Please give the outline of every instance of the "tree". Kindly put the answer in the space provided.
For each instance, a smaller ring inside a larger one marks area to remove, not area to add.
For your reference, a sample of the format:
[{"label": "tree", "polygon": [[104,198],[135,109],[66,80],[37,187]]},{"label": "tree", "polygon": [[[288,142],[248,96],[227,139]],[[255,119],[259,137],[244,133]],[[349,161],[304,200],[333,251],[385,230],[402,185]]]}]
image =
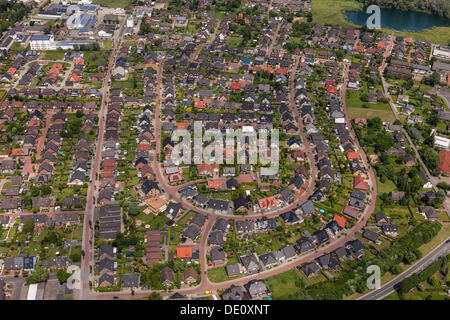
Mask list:
[{"label": "tree", "polygon": [[51,194],[52,190],[50,186],[45,184],[41,186],[40,191],[41,195],[43,196]]},{"label": "tree", "polygon": [[146,298],[149,300],[162,300],[162,296],[157,292],[153,292]]},{"label": "tree", "polygon": [[367,93],[362,93],[360,96],[360,100],[364,102],[368,102],[369,96]]},{"label": "tree", "polygon": [[79,252],[77,251],[76,251],[71,254],[70,258],[73,263],[76,263],[81,261],[81,256]]},{"label": "tree", "polygon": [[368,122],[368,127],[375,131],[377,131],[381,130],[382,126],[382,120],[378,117],[374,117],[376,118],[369,119]]},{"label": "tree", "polygon": [[34,224],[33,220],[26,220],[23,225],[22,232],[26,234],[31,234],[34,229]]},{"label": "tree", "polygon": [[399,265],[395,265],[393,268],[392,266],[391,273],[395,275],[400,274],[403,270],[401,266]]},{"label": "tree", "polygon": [[53,243],[53,244],[57,245],[61,242],[57,234],[54,230],[50,230],[52,231],[49,231],[42,241],[43,244],[49,244]]},{"label": "tree", "polygon": [[70,278],[71,274],[68,273],[64,270],[58,270],[57,273],[57,277],[60,283],[61,284],[65,283]]},{"label": "tree", "polygon": [[40,189],[37,187],[34,186],[30,188],[31,197],[35,198],[39,196],[40,194]]},{"label": "tree", "polygon": [[48,275],[48,270],[42,267],[38,266],[37,266],[31,275],[26,280],[26,284],[28,285],[36,283],[45,282],[47,281]]},{"label": "tree", "polygon": [[428,146],[424,146],[420,151],[420,155],[428,169],[431,171],[435,170],[439,165],[440,161],[440,157],[438,153],[432,148]]},{"label": "tree", "polygon": [[394,141],[393,136],[387,133],[383,132],[378,135],[378,138],[375,144],[375,147],[378,151],[383,152],[390,148],[390,147],[394,145]]},{"label": "tree", "polygon": [[128,207],[128,214],[131,216],[136,216],[140,214],[140,208],[137,203],[133,201],[132,203],[131,201]]}]

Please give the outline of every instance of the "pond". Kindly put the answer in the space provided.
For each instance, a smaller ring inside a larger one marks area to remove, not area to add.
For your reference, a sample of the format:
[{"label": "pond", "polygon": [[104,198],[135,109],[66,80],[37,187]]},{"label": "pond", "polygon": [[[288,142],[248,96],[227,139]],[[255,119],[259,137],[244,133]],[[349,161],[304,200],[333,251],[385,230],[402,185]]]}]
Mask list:
[{"label": "pond", "polygon": [[[423,12],[407,11],[402,11],[397,9],[385,8],[381,8],[381,28],[392,29],[399,31],[411,31],[416,32],[435,27],[446,27],[450,26],[450,20],[434,15]],[[371,15],[366,13],[366,8],[359,12],[355,11],[346,11],[345,14],[348,20],[359,26],[366,26],[367,18]]]}]

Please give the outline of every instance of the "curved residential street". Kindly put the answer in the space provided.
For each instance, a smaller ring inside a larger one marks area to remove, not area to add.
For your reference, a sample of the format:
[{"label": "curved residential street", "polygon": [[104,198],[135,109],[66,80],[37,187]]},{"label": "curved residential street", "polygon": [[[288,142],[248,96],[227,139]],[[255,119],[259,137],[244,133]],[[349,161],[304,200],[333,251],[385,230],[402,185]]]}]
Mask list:
[{"label": "curved residential street", "polygon": [[[348,65],[345,65],[344,82],[341,93],[343,111],[346,113],[346,124],[361,156],[363,162],[368,169],[370,192],[370,199],[367,206],[352,229],[346,230],[343,236],[338,239],[331,239],[329,245],[323,246],[307,253],[297,256],[291,261],[269,270],[265,270],[257,274],[246,276],[240,278],[219,283],[212,283],[207,277],[207,244],[208,236],[217,217],[225,217],[232,220],[253,219],[259,217],[255,215],[249,216],[238,216],[220,215],[195,207],[188,201],[180,197],[178,190],[185,185],[175,187],[169,185],[161,170],[161,164],[155,155],[154,160],[154,166],[156,173],[156,177],[161,187],[172,199],[181,203],[185,209],[192,210],[208,215],[208,221],[200,243],[201,282],[199,286],[174,290],[183,294],[201,294],[207,291],[213,291],[226,288],[232,285],[242,285],[253,279],[263,279],[289,270],[306,262],[312,261],[325,253],[328,253],[343,245],[365,226],[375,208],[377,193],[376,179],[373,169],[369,166],[365,152],[360,146],[352,127],[346,108],[345,95],[348,76]],[[294,90],[294,84],[296,72],[300,58],[298,55],[289,79],[290,93],[290,107],[298,121],[298,126],[312,169],[307,191],[297,198],[295,202],[287,207],[259,216],[273,217],[292,209],[302,202],[307,200],[314,190],[315,180],[317,173],[313,154],[303,128],[303,122],[295,105]],[[161,120],[160,115],[162,76],[162,70],[163,60],[159,65],[157,76],[157,90],[158,94],[156,103],[155,120],[156,155],[160,154],[161,147],[160,138]],[[108,300],[114,297],[125,298],[141,298],[147,296],[154,291],[137,289],[132,296],[130,292],[97,293],[97,299]],[[157,291],[163,295],[173,294],[162,291]]]}]

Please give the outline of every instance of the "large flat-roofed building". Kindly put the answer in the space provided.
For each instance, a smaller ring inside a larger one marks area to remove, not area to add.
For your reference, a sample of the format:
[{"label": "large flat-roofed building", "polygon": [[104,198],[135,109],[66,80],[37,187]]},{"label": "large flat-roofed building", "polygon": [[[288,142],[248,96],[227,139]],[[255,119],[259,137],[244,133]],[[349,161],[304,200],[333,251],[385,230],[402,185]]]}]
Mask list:
[{"label": "large flat-roofed building", "polygon": [[35,35],[32,35],[30,41],[30,46],[31,50],[54,50],[55,48],[55,43],[53,35],[39,34]]},{"label": "large flat-roofed building", "polygon": [[97,19],[96,15],[88,14],[80,14],[79,18],[71,19],[70,17],[66,22],[68,29],[94,28],[92,27],[94,27],[97,21]]},{"label": "large flat-roofed building", "polygon": [[86,45],[90,45],[96,42],[94,41],[75,40],[73,41],[56,41],[54,45],[54,48],[57,49],[59,48],[64,50],[75,49],[76,49],[81,46]]},{"label": "large flat-roofed building", "polygon": [[442,46],[436,46],[433,51],[433,55],[437,57],[448,59],[450,59],[450,46],[446,46],[440,45]]},{"label": "large flat-roofed building", "polygon": [[40,11],[36,16],[36,18],[49,19],[62,19],[64,15],[64,13],[55,11]]}]

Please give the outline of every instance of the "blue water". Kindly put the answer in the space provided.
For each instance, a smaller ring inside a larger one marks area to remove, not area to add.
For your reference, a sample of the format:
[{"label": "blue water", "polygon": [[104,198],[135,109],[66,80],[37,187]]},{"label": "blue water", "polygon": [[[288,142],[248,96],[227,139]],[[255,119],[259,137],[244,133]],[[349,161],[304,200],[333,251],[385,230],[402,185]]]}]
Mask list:
[{"label": "blue water", "polygon": [[[422,12],[408,11],[403,11],[395,9],[385,8],[380,8],[381,16],[381,28],[393,29],[399,31],[411,31],[415,32],[436,27],[450,27],[450,19],[443,18],[438,16]],[[350,11],[345,12],[347,19],[358,26],[366,26],[367,18],[371,15],[366,13],[366,8],[364,8],[362,12]]]}]

